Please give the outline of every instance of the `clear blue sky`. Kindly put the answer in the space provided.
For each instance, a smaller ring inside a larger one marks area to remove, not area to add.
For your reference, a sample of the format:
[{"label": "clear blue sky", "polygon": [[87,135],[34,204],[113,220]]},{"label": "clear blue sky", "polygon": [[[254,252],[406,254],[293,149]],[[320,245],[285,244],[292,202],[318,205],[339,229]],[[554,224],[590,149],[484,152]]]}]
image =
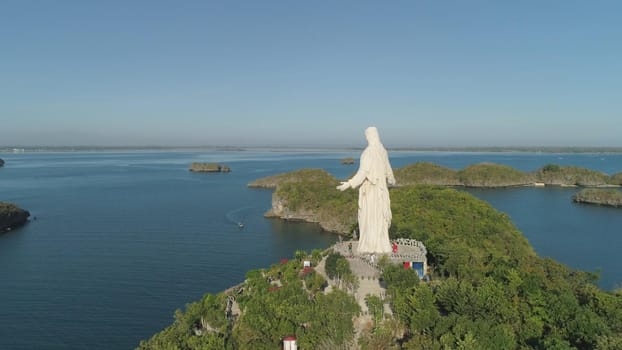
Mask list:
[{"label": "clear blue sky", "polygon": [[376,125],[386,146],[484,146],[497,145],[622,146],[622,1],[613,1],[217,1],[54,1],[4,0],[0,2],[0,145],[364,145],[364,127]]}]

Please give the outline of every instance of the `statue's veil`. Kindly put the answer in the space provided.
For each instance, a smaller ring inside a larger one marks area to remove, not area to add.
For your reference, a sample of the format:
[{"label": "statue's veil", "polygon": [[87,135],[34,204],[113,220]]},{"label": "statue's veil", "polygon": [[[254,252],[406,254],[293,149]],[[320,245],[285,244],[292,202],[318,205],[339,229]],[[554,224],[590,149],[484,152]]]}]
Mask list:
[{"label": "statue's veil", "polygon": [[360,167],[365,173],[368,180],[375,185],[382,181],[386,181],[387,176],[386,165],[388,162],[388,157],[387,152],[380,140],[377,128],[375,127],[368,127],[365,131],[365,133],[368,143],[367,147],[362,154]]}]

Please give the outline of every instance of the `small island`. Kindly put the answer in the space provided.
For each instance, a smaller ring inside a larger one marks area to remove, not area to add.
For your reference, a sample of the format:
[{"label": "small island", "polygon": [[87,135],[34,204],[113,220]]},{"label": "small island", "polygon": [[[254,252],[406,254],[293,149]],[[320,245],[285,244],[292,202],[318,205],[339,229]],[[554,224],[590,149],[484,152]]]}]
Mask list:
[{"label": "small island", "polygon": [[232,171],[228,166],[216,163],[208,163],[194,162],[189,166],[189,171],[193,172],[197,172],[220,173],[228,173]]},{"label": "small island", "polygon": [[347,157],[342,159],[341,162],[342,165],[351,165],[355,164],[355,159],[351,157]]},{"label": "small island", "polygon": [[5,163],[3,159],[0,158],[0,167],[3,167]]},{"label": "small island", "polygon": [[619,190],[613,189],[600,189],[590,188],[588,189],[583,189],[573,196],[573,201],[577,203],[581,203],[592,204],[615,207],[622,207],[622,194]]},{"label": "small island", "polygon": [[14,204],[4,202],[0,202],[0,232],[9,231],[26,223],[30,214],[29,212],[20,208]]}]

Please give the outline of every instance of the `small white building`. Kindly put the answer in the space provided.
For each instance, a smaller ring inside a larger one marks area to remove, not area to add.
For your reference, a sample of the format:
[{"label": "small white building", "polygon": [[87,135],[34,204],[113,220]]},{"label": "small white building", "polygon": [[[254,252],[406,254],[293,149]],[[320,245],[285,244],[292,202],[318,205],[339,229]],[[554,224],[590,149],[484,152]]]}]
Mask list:
[{"label": "small white building", "polygon": [[297,344],[296,340],[297,340],[295,336],[291,335],[292,336],[287,336],[283,338],[283,350],[297,350]]}]

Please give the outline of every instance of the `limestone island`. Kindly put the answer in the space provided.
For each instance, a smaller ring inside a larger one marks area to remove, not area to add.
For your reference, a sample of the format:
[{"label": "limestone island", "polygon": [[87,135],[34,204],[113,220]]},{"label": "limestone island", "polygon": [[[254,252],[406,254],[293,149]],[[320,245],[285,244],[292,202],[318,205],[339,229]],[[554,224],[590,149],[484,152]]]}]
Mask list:
[{"label": "limestone island", "polygon": [[189,171],[193,172],[197,172],[220,173],[228,173],[232,171],[228,166],[215,163],[208,163],[194,162],[189,166]]},{"label": "limestone island", "polygon": [[615,207],[622,207],[622,194],[619,190],[613,189],[600,189],[591,188],[587,189],[583,189],[577,193],[573,197],[573,201],[577,203],[595,204],[599,205]]},{"label": "limestone island", "polygon": [[[460,170],[455,170],[430,162],[419,162],[395,169],[396,187],[414,185],[430,185],[479,188],[498,188],[531,186],[538,187],[549,186],[572,187],[618,187],[622,185],[622,173],[618,173],[611,176],[607,174],[584,168],[571,166],[562,166],[550,164],[531,172],[523,172],[506,165],[491,163],[481,163],[468,166]],[[247,185],[252,188],[276,189],[278,184],[282,182],[302,181],[298,176],[306,174],[304,169],[290,173],[279,174],[258,179]]]},{"label": "limestone island", "polygon": [[553,163],[531,172],[523,172],[506,165],[491,163],[481,163],[468,166],[460,170],[451,169],[429,162],[419,162],[394,170],[395,175],[398,186],[421,184],[427,184],[445,186],[459,186],[481,188],[491,188],[533,186],[537,187],[548,186],[575,187],[613,187],[622,185],[622,174],[616,174],[612,176],[599,172],[584,168],[572,166],[560,166]]},{"label": "limestone island", "polygon": [[[508,216],[470,194],[448,187],[424,185],[402,185],[390,188],[392,219],[389,234],[394,250],[386,254],[358,254],[356,239],[344,239],[326,250],[296,251],[290,259],[284,258],[269,267],[248,271],[243,282],[222,292],[205,294],[201,299],[175,312],[173,323],[138,346],[140,350],[181,349],[475,349],[620,349],[622,345],[622,290],[604,291],[596,287],[597,274],[574,270],[551,259],[538,257],[527,240],[513,224]],[[252,187],[274,189],[272,212],[285,218],[297,218],[314,221],[333,231],[348,234],[357,228],[357,191],[348,189],[342,192],[335,189],[339,181],[321,169],[303,169],[260,181]]]},{"label": "limestone island", "polygon": [[0,167],[3,167],[5,163],[3,159],[0,158]]},{"label": "limestone island", "polygon": [[355,162],[354,158],[350,157],[345,158],[341,159],[341,164],[344,165],[351,165],[355,164]]},{"label": "limestone island", "polygon": [[9,231],[26,223],[30,214],[29,212],[20,208],[14,204],[5,202],[0,202],[0,232]]}]

